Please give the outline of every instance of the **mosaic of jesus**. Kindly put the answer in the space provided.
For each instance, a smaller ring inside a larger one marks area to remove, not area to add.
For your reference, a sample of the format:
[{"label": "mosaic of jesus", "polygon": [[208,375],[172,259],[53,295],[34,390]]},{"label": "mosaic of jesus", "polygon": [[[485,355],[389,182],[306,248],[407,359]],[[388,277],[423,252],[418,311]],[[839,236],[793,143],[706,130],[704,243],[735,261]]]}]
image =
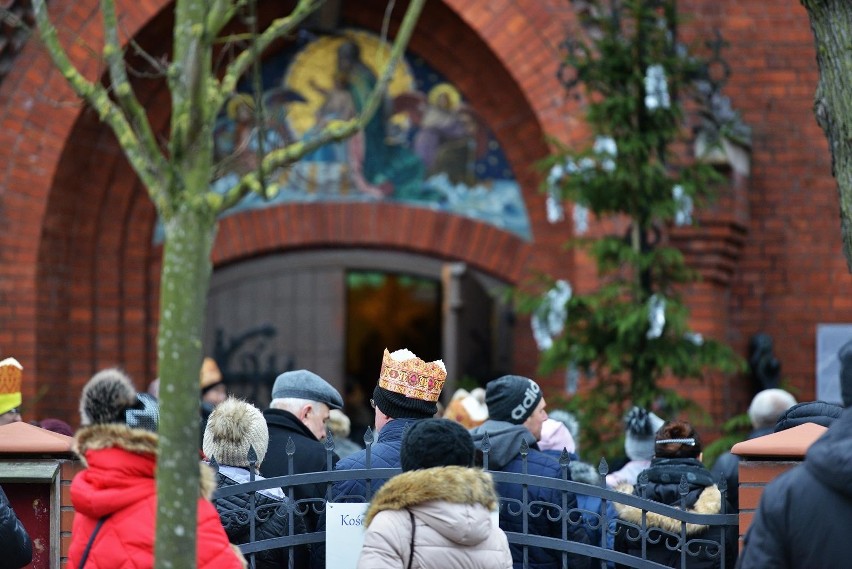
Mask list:
[{"label": "mosaic of jesus", "polygon": [[[266,185],[278,190],[270,201],[256,195],[247,196],[234,211],[296,201],[363,201],[392,200],[416,207],[426,207],[473,218],[510,231],[525,239],[531,238],[528,218],[517,182],[501,148],[487,126],[454,85],[450,83],[418,57],[408,56],[398,65],[380,109],[359,133],[344,142],[326,144],[291,167],[263,174]],[[344,121],[360,115],[389,55],[389,46],[372,33],[348,29],[340,35],[319,37],[267,60],[262,71],[263,96],[254,97],[248,81],[229,102],[216,127],[215,146],[223,175],[213,183],[217,190],[226,191],[241,175],[257,169],[259,156],[293,142],[309,140],[333,121]]]}]

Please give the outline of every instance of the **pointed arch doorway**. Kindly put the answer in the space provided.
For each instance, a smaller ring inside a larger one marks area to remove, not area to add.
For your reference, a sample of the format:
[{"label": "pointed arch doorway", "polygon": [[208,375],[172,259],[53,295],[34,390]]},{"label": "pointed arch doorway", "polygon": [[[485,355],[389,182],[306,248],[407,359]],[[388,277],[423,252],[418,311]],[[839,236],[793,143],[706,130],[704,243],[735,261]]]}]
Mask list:
[{"label": "pointed arch doorway", "polygon": [[458,386],[475,386],[509,371],[513,317],[503,297],[507,284],[484,274],[463,263],[450,263],[428,256],[392,251],[349,249],[326,249],[271,255],[223,267],[214,271],[209,293],[203,350],[217,360],[231,391],[263,407],[268,404],[271,387],[277,374],[287,370],[305,368],[316,372],[349,396],[346,410],[356,415],[367,403],[375,385],[384,349],[408,348],[426,360],[443,359],[449,373],[442,397],[446,402]]}]

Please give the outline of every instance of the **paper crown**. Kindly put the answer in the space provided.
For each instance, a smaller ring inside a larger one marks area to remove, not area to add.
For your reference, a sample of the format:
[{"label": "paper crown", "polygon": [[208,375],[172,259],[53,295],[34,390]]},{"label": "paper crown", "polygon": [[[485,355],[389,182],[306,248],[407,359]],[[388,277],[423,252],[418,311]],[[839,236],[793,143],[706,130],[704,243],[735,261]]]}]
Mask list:
[{"label": "paper crown", "polygon": [[407,350],[397,350],[391,354],[385,348],[378,384],[380,388],[412,398],[435,403],[439,397],[447,375],[443,361],[425,362]]},{"label": "paper crown", "polygon": [[222,374],[215,360],[209,357],[205,357],[200,368],[200,388],[203,390],[210,388],[222,382]]},{"label": "paper crown", "polygon": [[21,405],[22,401],[21,385],[22,381],[22,365],[15,358],[9,357],[0,362],[0,413],[4,413],[12,409]]}]

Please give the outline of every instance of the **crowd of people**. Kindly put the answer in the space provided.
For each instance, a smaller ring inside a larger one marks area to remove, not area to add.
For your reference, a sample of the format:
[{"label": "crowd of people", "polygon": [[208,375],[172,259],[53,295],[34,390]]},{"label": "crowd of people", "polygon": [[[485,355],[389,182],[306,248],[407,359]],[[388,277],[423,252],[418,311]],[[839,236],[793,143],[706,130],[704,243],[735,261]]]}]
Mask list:
[{"label": "crowd of people", "polygon": [[[704,465],[702,438],[693,425],[679,418],[663,419],[650,410],[633,406],[624,417],[624,462],[613,472],[603,475],[579,458],[579,421],[564,410],[548,411],[543,391],[534,379],[505,374],[470,392],[460,389],[441,411],[439,405],[447,373],[442,361],[426,362],[407,350],[384,351],[380,373],[369,402],[375,415],[369,449],[347,438],[350,427],[341,394],[329,381],[306,369],[281,373],[272,385],[270,405],[265,410],[229,395],[216,361],[206,358],[200,369],[201,481],[198,500],[197,565],[204,568],[242,568],[248,565],[238,546],[254,541],[326,530],[326,501],[368,503],[358,569],[454,567],[532,568],[589,567],[593,562],[582,546],[590,544],[672,567],[704,568],[727,567],[830,567],[839,556],[841,522],[829,533],[812,524],[804,531],[801,516],[817,521],[824,508],[849,499],[846,465],[849,415],[841,408],[800,404],[786,391],[770,388],[755,395],[748,412],[757,437],[813,416],[831,428],[812,448],[803,464],[767,487],[738,559],[737,527],[695,524],[589,493],[557,490],[558,485],[521,484],[506,476],[495,482],[490,473],[499,472],[563,479],[567,454],[568,480],[611,489],[700,515],[736,512],[737,456],[723,453],[711,471]],[[71,483],[70,496],[75,509],[68,567],[118,567],[131,558],[136,566],[152,567],[155,537],[156,471],[159,415],[156,391],[139,393],[122,369],[98,371],[83,387],[80,402],[80,427],[74,434],[74,449],[85,467]],[[214,497],[214,490],[290,474],[392,467],[403,471],[394,477],[348,478],[327,484],[306,484]],[[32,541],[0,488],[0,547],[0,569],[23,567],[32,561]],[[250,556],[254,568],[287,567],[321,569],[327,565],[324,542],[266,549]],[[12,358],[0,362],[0,425],[20,420],[22,366]],[[506,531],[577,543],[566,550],[509,542]],[[843,385],[844,403],[852,405],[852,378]],[[723,477],[729,489],[728,502],[716,483]],[[699,544],[683,557],[684,541]],[[802,531],[808,535],[808,545],[799,544]]]}]

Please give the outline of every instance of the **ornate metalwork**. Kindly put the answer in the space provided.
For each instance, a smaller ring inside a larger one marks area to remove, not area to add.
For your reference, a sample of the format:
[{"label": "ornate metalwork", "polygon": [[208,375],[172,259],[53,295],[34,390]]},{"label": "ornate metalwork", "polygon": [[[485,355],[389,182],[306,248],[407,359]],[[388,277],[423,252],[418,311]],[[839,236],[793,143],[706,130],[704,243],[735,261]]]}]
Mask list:
[{"label": "ornate metalwork", "polygon": [[[734,514],[700,514],[652,501],[642,497],[649,480],[646,473],[639,476],[640,496],[629,495],[606,487],[604,483],[593,485],[570,480],[565,476],[561,479],[527,474],[525,463],[521,473],[490,471],[497,484],[504,483],[552,488],[562,495],[561,504],[528,499],[525,492],[522,499],[500,498],[499,509],[503,515],[524,516],[526,530],[520,533],[511,532],[507,534],[510,542],[525,547],[544,547],[561,552],[564,560],[576,555],[588,556],[601,562],[616,562],[622,565],[637,568],[660,567],[646,558],[646,545],[661,545],[672,551],[680,553],[682,563],[698,555],[720,560],[720,567],[725,567],[725,547],[723,535],[726,528],[738,526],[738,516]],[[330,499],[330,490],[325,496],[293,500],[293,490],[296,485],[325,484],[330,488],[333,482],[352,480],[368,481],[389,478],[400,472],[398,468],[367,468],[345,471],[334,470],[329,459],[326,471],[283,476],[250,482],[219,488],[214,495],[214,499],[281,487],[288,498],[278,510],[268,511],[255,507],[251,499],[243,510],[235,510],[233,514],[243,516],[253,524],[271,515],[279,515],[304,516],[311,512],[321,515]],[[292,532],[295,524],[290,523],[288,535],[239,546],[246,555],[269,549],[324,542],[324,531],[295,536]],[[530,534],[526,521],[543,518],[555,522],[561,521],[563,530],[561,538]],[[638,524],[617,519],[606,506],[611,501],[642,509],[642,522]],[[647,525],[646,514],[662,515],[680,521],[683,529],[680,535]],[[578,527],[601,531],[601,541],[597,544],[578,543],[567,539],[568,529]],[[601,497],[601,505],[598,511],[566,507],[571,494]],[[615,551],[606,545],[618,535],[634,544],[640,544],[644,555],[637,557]],[[709,526],[713,532],[690,537],[685,534],[686,524]],[[334,448],[334,438],[326,440],[326,452],[330,458]],[[346,501],[369,501],[369,496],[347,496]],[[291,470],[294,450],[288,440],[287,453]],[[365,439],[369,456],[374,436],[369,432]],[[482,444],[483,462],[487,462],[490,445]],[[605,460],[601,460],[599,470],[603,476],[608,469]],[[688,491],[682,478],[680,492],[684,497]]]}]

